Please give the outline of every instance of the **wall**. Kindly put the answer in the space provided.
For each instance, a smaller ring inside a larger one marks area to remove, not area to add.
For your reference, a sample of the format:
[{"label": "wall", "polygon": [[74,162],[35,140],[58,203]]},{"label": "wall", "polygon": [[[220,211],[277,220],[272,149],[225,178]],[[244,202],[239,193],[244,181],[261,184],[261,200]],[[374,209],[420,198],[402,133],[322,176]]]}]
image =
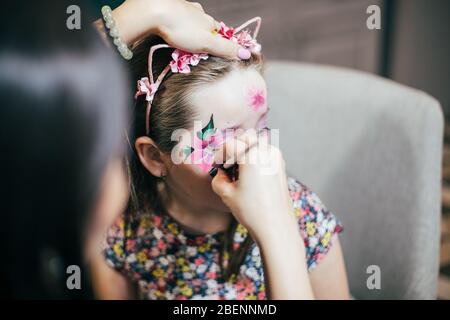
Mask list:
[{"label": "wall", "polygon": [[450,116],[450,0],[434,0],[430,1],[416,0],[397,0],[394,9],[394,17],[391,44],[389,77],[396,81],[425,91],[438,99],[441,103],[447,116]]}]

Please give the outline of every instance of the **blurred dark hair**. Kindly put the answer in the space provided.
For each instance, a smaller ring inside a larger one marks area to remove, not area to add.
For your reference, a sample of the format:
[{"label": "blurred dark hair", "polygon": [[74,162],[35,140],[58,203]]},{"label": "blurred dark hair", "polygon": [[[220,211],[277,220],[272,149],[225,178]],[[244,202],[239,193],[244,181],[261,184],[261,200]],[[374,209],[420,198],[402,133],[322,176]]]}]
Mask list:
[{"label": "blurred dark hair", "polygon": [[[81,9],[81,30],[66,29],[67,9],[74,1],[14,1],[3,1],[0,13],[0,165],[2,172],[0,187],[0,251],[2,255],[0,266],[0,297],[13,298],[92,298],[88,279],[89,271],[84,266],[83,250],[85,243],[85,230],[98,196],[99,184],[107,165],[112,158],[121,156],[128,94],[127,77],[112,49],[107,49],[91,26],[93,19],[88,2],[76,1]],[[80,265],[83,280],[81,290],[69,290],[66,285],[66,268],[70,265]]]}]

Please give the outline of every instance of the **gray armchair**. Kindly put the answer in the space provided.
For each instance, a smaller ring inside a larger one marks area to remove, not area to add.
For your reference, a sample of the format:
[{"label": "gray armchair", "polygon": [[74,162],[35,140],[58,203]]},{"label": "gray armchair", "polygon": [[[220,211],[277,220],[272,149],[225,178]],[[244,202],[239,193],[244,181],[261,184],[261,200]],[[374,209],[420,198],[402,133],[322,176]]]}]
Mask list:
[{"label": "gray armchair", "polygon": [[[436,299],[439,262],[440,213],[441,193],[441,164],[443,133],[443,116],[438,102],[427,94],[369,74],[332,67],[286,62],[268,62],[265,73],[267,79],[271,112],[269,123],[272,128],[280,128],[280,145],[285,157],[289,173],[313,189],[328,207],[343,222],[344,231],[340,238],[343,246],[351,292],[355,299]],[[366,283],[368,277],[367,268],[371,265],[379,265],[381,273],[381,289],[368,290]]]}]

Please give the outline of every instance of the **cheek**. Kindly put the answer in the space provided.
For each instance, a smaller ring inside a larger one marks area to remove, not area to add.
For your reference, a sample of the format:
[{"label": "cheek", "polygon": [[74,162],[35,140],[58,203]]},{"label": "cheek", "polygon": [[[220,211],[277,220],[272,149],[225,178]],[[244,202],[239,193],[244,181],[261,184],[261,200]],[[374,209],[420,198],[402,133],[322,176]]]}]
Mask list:
[{"label": "cheek", "polygon": [[249,88],[245,94],[247,101],[247,103],[251,109],[255,112],[259,112],[265,109],[266,105],[266,92],[264,89],[254,88]]},{"label": "cheek", "polygon": [[171,175],[173,182],[177,187],[178,189],[182,189],[185,193],[193,195],[197,194],[202,195],[211,190],[211,177],[207,173],[205,174],[197,165],[191,164],[180,164],[174,166]]},{"label": "cheek", "polygon": [[212,208],[225,212],[229,212],[229,208],[222,202],[219,196],[212,191],[211,182],[212,178],[207,174],[203,173],[196,165],[190,164],[182,164],[174,166],[171,172],[171,186],[174,191],[179,194],[182,194],[191,201]]}]

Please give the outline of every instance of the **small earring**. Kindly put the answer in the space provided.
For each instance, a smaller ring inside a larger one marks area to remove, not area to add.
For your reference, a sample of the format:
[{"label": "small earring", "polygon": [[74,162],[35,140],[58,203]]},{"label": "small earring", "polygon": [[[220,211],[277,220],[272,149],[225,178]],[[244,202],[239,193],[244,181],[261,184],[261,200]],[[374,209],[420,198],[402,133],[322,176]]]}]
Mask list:
[{"label": "small earring", "polygon": [[166,174],[165,173],[161,173],[160,178],[160,179],[165,180],[166,176]]}]

